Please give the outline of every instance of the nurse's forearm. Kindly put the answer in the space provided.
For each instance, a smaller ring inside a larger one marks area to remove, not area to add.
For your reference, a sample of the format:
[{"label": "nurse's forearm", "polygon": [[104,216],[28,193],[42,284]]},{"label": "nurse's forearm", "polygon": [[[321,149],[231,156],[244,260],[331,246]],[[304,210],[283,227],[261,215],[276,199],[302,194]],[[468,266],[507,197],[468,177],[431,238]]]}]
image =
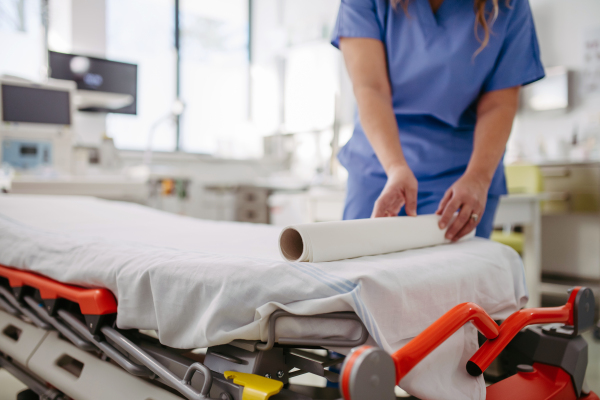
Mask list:
[{"label": "nurse's forearm", "polygon": [[477,112],[477,122],[474,137],[474,149],[465,174],[474,176],[483,181],[489,186],[500,161],[504,153],[518,106],[519,87],[485,93],[480,99]]},{"label": "nurse's forearm", "polygon": [[391,96],[381,93],[374,89],[367,87],[356,87],[355,90],[361,123],[367,137],[384,169],[389,174],[395,167],[407,165],[404,157],[399,138],[398,128],[391,102]]},{"label": "nurse's forearm", "polygon": [[392,93],[388,75],[385,49],[381,41],[365,38],[350,38],[342,37],[339,42],[349,74],[353,84],[354,92],[358,104],[358,108],[361,124],[369,141],[388,176],[391,170],[398,166],[407,166],[400,143],[397,124],[392,106]]}]

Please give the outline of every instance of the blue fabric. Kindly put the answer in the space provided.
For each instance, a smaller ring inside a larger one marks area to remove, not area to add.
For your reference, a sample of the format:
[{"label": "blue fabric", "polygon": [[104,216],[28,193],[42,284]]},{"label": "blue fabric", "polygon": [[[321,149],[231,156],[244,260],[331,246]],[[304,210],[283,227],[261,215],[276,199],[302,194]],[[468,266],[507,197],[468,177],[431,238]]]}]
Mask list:
[{"label": "blue fabric", "polygon": [[[375,179],[370,179],[367,183],[361,175],[351,175],[348,180],[347,194],[346,198],[343,218],[346,220],[351,219],[360,219],[369,218],[372,213],[375,201],[381,193],[386,182],[385,176]],[[489,195],[487,201],[486,208],[476,229],[476,236],[485,238],[489,238],[493,229],[493,223],[496,211],[499,201],[499,196],[493,195]],[[444,194],[441,192],[419,192],[417,202],[417,215],[435,213]],[[399,215],[406,215],[403,207]]]},{"label": "blue fabric", "polygon": [[[342,0],[332,42],[337,48],[340,37],[359,37],[380,40],[385,46],[393,98],[393,106],[400,132],[400,138],[407,161],[419,182],[419,190],[423,192],[442,193],[464,173],[472,152],[477,103],[482,93],[531,83],[544,76],[535,29],[528,0],[512,0],[510,8],[500,0],[500,11],[494,25],[488,46],[475,57],[476,50],[481,46],[474,35],[475,15],[472,0],[445,0],[435,15],[432,11],[428,0],[410,0],[407,16],[400,7],[395,11],[388,0]],[[357,114],[353,136],[337,156],[350,174],[376,178],[385,177],[384,171],[366,137]],[[501,162],[496,171],[489,191],[490,195],[506,194],[504,171]],[[479,36],[484,37],[480,27]]]}]

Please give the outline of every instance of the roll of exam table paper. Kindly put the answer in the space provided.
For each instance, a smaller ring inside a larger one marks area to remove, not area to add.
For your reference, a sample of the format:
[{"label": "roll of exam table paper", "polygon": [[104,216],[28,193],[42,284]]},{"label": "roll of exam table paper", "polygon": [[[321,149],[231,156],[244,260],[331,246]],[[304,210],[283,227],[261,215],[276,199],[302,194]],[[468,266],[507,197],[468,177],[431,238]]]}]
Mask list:
[{"label": "roll of exam table paper", "polygon": [[[305,262],[324,262],[397,252],[406,250],[443,244],[449,242],[445,237],[445,231],[438,228],[439,215],[424,215],[415,217],[392,217],[303,224],[289,226],[283,229],[279,237],[279,246],[281,255],[288,261]],[[475,236],[473,231],[464,238]]]}]

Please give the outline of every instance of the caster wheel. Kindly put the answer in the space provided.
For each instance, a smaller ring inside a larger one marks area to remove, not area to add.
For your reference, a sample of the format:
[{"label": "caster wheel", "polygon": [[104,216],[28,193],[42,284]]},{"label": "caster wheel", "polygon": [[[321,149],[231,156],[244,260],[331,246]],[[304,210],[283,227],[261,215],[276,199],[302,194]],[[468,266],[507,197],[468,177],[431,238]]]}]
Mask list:
[{"label": "caster wheel", "polygon": [[40,397],[33,391],[29,389],[27,389],[17,394],[16,400],[40,400]]}]

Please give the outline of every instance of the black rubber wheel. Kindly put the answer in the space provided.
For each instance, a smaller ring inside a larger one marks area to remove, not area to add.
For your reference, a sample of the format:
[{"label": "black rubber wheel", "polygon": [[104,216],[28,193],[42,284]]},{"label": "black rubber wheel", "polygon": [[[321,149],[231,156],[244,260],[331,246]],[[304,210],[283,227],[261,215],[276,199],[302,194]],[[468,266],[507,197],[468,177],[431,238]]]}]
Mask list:
[{"label": "black rubber wheel", "polygon": [[30,389],[27,389],[17,394],[16,400],[40,400],[40,397],[35,392]]}]

